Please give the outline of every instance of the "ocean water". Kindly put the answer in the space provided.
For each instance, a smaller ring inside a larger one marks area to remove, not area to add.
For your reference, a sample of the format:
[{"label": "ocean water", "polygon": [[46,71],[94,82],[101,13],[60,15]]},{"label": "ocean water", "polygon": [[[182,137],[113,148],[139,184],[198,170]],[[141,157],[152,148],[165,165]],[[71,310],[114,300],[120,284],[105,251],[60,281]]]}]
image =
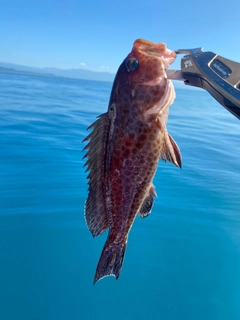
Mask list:
[{"label": "ocean water", "polygon": [[176,89],[177,98],[170,108],[168,130],[181,149],[183,165],[182,170],[169,163],[160,162],[154,182],[158,194],[151,215],[144,220],[137,217],[131,231],[121,275],[117,281],[112,277],[106,277],[93,286],[93,276],[107,234],[93,239],[86,226],[84,218],[84,203],[87,196],[87,181],[83,166],[82,140],[87,134],[86,128],[94,121],[97,115],[106,111],[111,87],[111,83],[0,73],[0,320],[81,320],[90,319],[143,320],[147,319],[180,320],[240,320],[240,122],[218,104],[207,92],[199,90]]}]

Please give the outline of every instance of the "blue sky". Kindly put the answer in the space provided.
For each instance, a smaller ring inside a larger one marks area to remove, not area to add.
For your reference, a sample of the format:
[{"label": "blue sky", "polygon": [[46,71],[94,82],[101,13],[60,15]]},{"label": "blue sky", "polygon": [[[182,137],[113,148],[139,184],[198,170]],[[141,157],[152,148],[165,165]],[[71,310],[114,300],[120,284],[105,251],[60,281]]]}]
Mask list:
[{"label": "blue sky", "polygon": [[[138,38],[144,38],[156,42],[166,42],[169,49],[188,48],[203,46],[206,51],[212,51],[233,60],[240,61],[240,0],[206,0],[192,1],[132,0],[111,1],[107,0],[69,0],[65,1],[59,0],[8,0],[4,1],[0,0],[0,36],[1,42],[0,61],[39,67],[78,68],[85,68],[89,70],[115,72],[122,61],[130,51],[134,40]],[[179,68],[180,56],[172,67]]]}]

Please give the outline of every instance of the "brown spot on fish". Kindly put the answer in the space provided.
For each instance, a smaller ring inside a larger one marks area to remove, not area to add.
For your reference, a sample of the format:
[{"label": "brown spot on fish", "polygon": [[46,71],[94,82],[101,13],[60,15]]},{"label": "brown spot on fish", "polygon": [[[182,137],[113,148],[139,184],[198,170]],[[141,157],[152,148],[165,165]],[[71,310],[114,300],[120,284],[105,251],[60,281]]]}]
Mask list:
[{"label": "brown spot on fish", "polygon": [[155,44],[147,40],[139,39],[134,42],[132,50],[120,66],[115,78],[109,102],[108,112],[102,115],[90,127],[93,131],[87,136],[88,144],[84,149],[88,150],[85,156],[87,160],[86,165],[89,172],[89,191],[85,209],[85,216],[88,227],[93,236],[98,236],[109,228],[109,233],[97,266],[94,283],[105,276],[112,275],[118,279],[121,270],[130,229],[138,213],[142,217],[147,217],[151,211],[156,194],[152,182],[158,163],[159,159],[167,160],[181,167],[181,157],[179,149],[175,142],[166,130],[166,125],[169,106],[173,103],[175,96],[172,84],[166,77],[165,69],[173,62],[176,56],[175,52],[168,49],[164,43]]}]

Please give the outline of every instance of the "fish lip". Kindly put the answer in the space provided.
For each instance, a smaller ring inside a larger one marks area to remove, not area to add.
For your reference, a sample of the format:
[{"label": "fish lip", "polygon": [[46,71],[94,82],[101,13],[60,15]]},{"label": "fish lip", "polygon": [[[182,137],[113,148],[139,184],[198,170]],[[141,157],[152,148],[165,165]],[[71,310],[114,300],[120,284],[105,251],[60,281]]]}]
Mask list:
[{"label": "fish lip", "polygon": [[164,48],[166,49],[158,51],[152,50],[154,51],[148,50],[146,50],[138,48],[138,51],[142,54],[146,56],[155,57],[156,57],[162,60],[173,59],[175,60],[177,56],[177,54],[176,52],[171,50],[166,47]]},{"label": "fish lip", "polygon": [[133,47],[134,48],[140,53],[146,56],[159,58],[163,63],[166,69],[176,58],[177,54],[174,50],[172,50],[168,49],[166,44],[165,42],[155,43],[152,42],[148,40],[143,39],[139,39],[135,40]]}]

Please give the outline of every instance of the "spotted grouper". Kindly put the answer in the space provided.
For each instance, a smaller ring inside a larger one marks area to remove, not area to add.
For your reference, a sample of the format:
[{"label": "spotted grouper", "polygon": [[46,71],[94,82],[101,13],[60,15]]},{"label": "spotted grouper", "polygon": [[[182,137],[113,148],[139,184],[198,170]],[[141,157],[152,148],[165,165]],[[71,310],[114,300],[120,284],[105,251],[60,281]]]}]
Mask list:
[{"label": "spotted grouper", "polygon": [[176,57],[175,52],[167,49],[165,43],[154,43],[143,39],[139,39],[134,42],[132,50],[119,67],[113,85],[107,112],[99,116],[97,120],[89,127],[93,130],[83,141],[90,140],[84,149],[89,150],[86,154],[87,163],[89,191],[85,207],[85,217],[88,228],[94,237],[99,236],[109,228],[108,236],[98,263],[93,283],[106,276],[112,275],[118,279],[122,266],[128,238],[129,232],[137,214],[143,218],[150,214],[156,194],[152,181],[156,171],[159,159],[168,160],[181,168],[181,157],[179,148],[167,131],[166,126],[168,115],[168,109],[175,99],[175,93],[171,81],[167,79],[166,70]]}]

